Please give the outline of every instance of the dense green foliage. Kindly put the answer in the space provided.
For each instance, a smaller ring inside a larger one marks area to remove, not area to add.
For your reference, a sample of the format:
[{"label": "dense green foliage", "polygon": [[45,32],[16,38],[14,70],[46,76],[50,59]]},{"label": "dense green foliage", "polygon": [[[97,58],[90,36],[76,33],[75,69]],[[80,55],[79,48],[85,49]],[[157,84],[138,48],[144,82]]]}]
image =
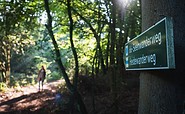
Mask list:
[{"label": "dense green foliage", "polygon": [[[39,68],[43,65],[46,67],[48,80],[60,79],[61,77],[56,61],[56,56],[54,51],[54,47],[46,29],[45,25],[47,22],[47,18],[44,6],[44,2],[40,0],[24,0],[20,1],[12,0],[5,0],[0,2],[0,51],[0,81],[7,83],[10,78],[11,80],[10,85],[16,85],[15,82],[18,79],[22,80],[20,84],[25,81],[34,84]],[[112,53],[110,49],[113,45],[114,54],[114,58],[117,59],[117,51],[123,52],[124,48],[124,44],[127,40],[127,37],[133,38],[140,33],[140,22],[141,18],[140,11],[140,4],[138,0],[133,0],[130,4],[125,6],[117,1],[116,5],[117,9],[115,11],[116,15],[113,17],[112,1],[108,0],[97,0],[91,1],[76,0],[71,3],[71,8],[73,23],[73,37],[74,45],[78,55],[79,71],[80,75],[90,75],[91,73],[100,74],[104,72],[104,69],[107,73],[110,63],[110,56]],[[49,1],[50,8],[53,21],[52,23],[54,35],[60,49],[61,59],[70,77],[73,76],[75,63],[71,47],[69,36],[69,20],[67,12],[67,1],[51,0],[53,1]],[[111,29],[115,29],[115,43],[111,38],[112,34]],[[113,26],[113,20],[115,20],[115,26]],[[119,64],[118,60],[113,64]],[[122,60],[122,68],[124,65]]]},{"label": "dense green foliage", "polygon": [[[128,40],[140,33],[141,23],[140,4],[140,0],[133,0],[128,4],[120,0],[73,0],[75,1],[67,0],[21,0],[23,1],[15,0],[5,0],[0,3],[0,51],[3,53],[0,53],[0,90],[5,91],[6,86],[22,86],[30,84],[35,84],[37,80],[38,71],[43,65],[46,69],[46,77],[47,81],[51,81],[64,78],[67,88],[71,93],[70,106],[74,107],[76,101],[81,113],[86,113],[87,111],[81,95],[78,90],[79,80],[78,81],[79,76],[84,76],[92,77],[93,86],[95,86],[95,78],[99,76],[107,78],[106,82],[108,85],[114,102],[114,112],[117,113],[118,109],[118,104],[117,102],[119,85],[123,80],[125,72],[123,59],[124,45]],[[94,95],[95,95],[93,87],[92,88],[92,97],[94,103]],[[93,105],[93,109],[95,112],[95,105]]]}]

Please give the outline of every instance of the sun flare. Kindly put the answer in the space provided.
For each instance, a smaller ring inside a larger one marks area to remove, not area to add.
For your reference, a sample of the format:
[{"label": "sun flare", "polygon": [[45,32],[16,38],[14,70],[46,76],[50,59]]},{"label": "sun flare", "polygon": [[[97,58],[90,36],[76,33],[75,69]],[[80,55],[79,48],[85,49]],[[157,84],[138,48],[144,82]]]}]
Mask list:
[{"label": "sun flare", "polygon": [[119,4],[120,5],[123,7],[124,7],[128,6],[131,2],[133,0],[117,0],[117,1]]}]

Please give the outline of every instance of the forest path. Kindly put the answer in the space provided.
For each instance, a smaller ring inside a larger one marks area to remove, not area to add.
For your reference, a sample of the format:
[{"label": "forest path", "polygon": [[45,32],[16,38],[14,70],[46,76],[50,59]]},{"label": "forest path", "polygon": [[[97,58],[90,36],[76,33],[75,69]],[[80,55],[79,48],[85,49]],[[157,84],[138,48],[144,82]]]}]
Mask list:
[{"label": "forest path", "polygon": [[64,84],[64,80],[60,80],[56,81],[48,83],[44,83],[44,85],[43,90],[39,92],[38,89],[38,84],[32,86],[28,86],[16,88],[11,88],[7,90],[9,91],[2,93],[1,91],[0,96],[0,113],[4,112],[5,114],[6,112],[13,113],[26,113],[35,112],[39,110],[44,107],[49,106],[54,104],[54,101],[56,93],[58,89],[57,86],[60,84]]}]

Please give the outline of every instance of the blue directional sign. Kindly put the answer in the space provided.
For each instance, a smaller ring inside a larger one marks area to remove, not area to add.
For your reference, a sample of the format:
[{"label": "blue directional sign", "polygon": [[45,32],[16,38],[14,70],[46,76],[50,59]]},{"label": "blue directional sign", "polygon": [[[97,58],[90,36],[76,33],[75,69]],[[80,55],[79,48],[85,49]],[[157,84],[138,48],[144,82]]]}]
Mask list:
[{"label": "blue directional sign", "polygon": [[158,22],[154,25],[127,43],[125,45],[124,57],[125,65],[126,70],[143,70],[162,69],[171,69],[175,68],[175,58],[174,53],[173,30],[173,26],[172,19],[168,17],[166,17]]}]

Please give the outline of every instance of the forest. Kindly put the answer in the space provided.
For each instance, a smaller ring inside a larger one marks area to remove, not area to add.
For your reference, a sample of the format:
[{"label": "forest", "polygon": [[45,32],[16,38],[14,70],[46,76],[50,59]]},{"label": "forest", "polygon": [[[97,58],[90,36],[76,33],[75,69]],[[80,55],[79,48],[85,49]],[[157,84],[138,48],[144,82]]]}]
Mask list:
[{"label": "forest", "polygon": [[[26,107],[22,109],[11,108],[8,106],[3,110],[3,101],[5,102],[4,94],[11,88],[15,91],[19,92],[21,88],[28,86],[38,85],[37,79],[39,70],[43,65],[46,70],[46,78],[44,83],[52,83],[58,80],[63,80],[64,85],[60,84],[55,87],[56,92],[51,95],[50,91],[45,89],[42,91],[29,96],[31,100],[35,96],[42,97],[42,95],[55,97],[55,100],[48,101],[37,110],[35,110],[35,113],[43,113],[56,114],[54,113],[71,114],[110,114],[135,114],[138,110],[139,78],[138,79],[139,73],[135,71],[131,72],[126,72],[123,57],[125,43],[141,33],[141,0],[1,0],[0,3],[0,98],[0,111],[4,112],[19,113],[19,114],[34,113],[31,109],[31,107]],[[63,97],[56,100],[57,95],[62,96]],[[14,106],[13,102],[8,104],[9,105]],[[58,105],[50,105],[54,103]]]}]

